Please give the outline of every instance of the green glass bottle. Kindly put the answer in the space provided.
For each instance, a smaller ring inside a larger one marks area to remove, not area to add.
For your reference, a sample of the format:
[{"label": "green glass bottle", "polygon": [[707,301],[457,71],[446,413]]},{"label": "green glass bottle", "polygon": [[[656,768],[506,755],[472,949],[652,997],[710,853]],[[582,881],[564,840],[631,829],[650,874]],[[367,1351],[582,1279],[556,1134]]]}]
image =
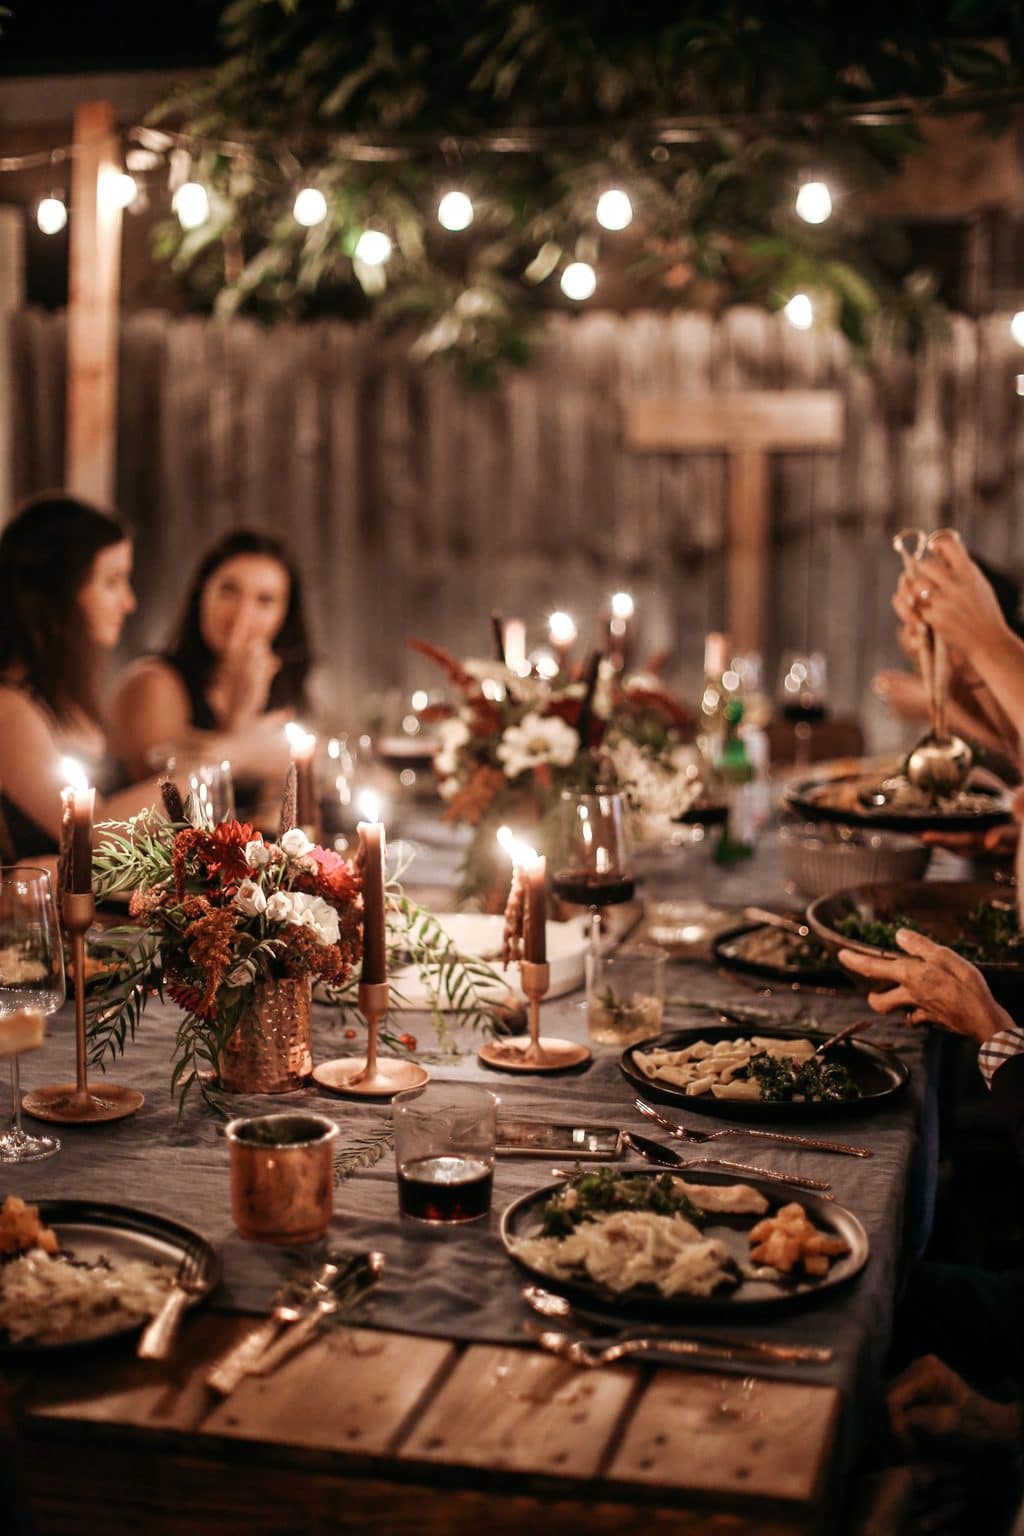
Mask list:
[{"label": "green glass bottle", "polygon": [[714,854],[715,862],[729,864],[751,856],[754,850],[753,805],[747,787],[755,780],[755,770],[739,730],[744,715],[744,704],[740,698],[730,698],[724,708],[725,736],[717,767],[719,779],[724,789],[728,806],[728,815]]}]

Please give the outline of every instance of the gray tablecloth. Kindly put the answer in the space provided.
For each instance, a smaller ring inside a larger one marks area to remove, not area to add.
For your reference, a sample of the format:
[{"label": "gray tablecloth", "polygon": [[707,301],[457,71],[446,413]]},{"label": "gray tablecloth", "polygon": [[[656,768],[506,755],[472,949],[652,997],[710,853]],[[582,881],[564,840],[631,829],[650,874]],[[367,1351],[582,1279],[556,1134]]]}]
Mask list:
[{"label": "gray tablecloth", "polygon": [[[932,1049],[925,1034],[880,1021],[873,1037],[898,1049],[912,1069],[909,1091],[884,1112],[845,1122],[817,1122],[807,1131],[869,1144],[875,1155],[865,1160],[789,1150],[736,1138],[716,1145],[721,1155],[830,1180],[836,1197],[858,1215],[868,1232],[872,1253],[862,1276],[803,1311],[742,1321],[745,1334],[833,1346],[831,1365],[782,1373],[840,1386],[847,1398],[845,1446],[849,1454],[869,1421],[888,1338],[898,1274],[907,1246],[908,1209],[914,1231],[921,1228],[921,1121],[930,1093]],[[277,1249],[245,1242],[234,1232],[230,1215],[227,1147],[220,1122],[194,1099],[180,1120],[168,1086],[175,1011],[154,1003],[147,1011],[137,1039],[110,1073],[112,1079],[144,1089],[147,1103],[137,1117],[97,1128],[61,1128],[61,1154],[45,1163],[3,1169],[2,1186],[31,1199],[54,1195],[126,1203],[174,1217],[199,1229],[220,1247],[225,1278],[213,1304],[226,1309],[261,1310],[295,1258]],[[529,1312],[519,1296],[523,1277],[506,1255],[498,1238],[499,1215],[512,1199],[548,1180],[548,1164],[533,1159],[501,1158],[496,1169],[493,1212],[488,1221],[450,1231],[419,1225],[398,1215],[393,1158],[390,1153],[339,1183],[329,1241],[337,1246],[384,1249],[388,1267],[375,1301],[374,1320],[378,1326],[468,1340],[522,1342]],[[650,1130],[632,1107],[632,1092],[619,1070],[617,1049],[597,1046],[590,1066],[574,1074],[529,1079],[491,1072],[478,1063],[469,1039],[461,1055],[430,1065],[434,1075],[482,1082],[497,1090],[508,1112],[555,1120],[566,1118]],[[864,1014],[863,998],[781,990],[768,1000],[708,965],[673,964],[668,989],[676,999],[665,1026],[707,1022],[709,1016],[688,1004],[717,999],[774,1008],[780,1019],[809,1014],[829,1029]],[[332,1098],[310,1090],[274,1102],[273,1107],[307,1104],[336,1118],[344,1149],[390,1123],[388,1108]],[[25,1088],[73,1076],[73,1027],[67,1009],[51,1023],[45,1049],[22,1059]],[[754,862],[712,878],[721,899],[763,900],[783,896],[771,839]],[[543,1032],[584,1038],[584,1017],[569,997],[544,1005]],[[314,1056],[325,1060],[353,1049],[326,1008],[315,1011]],[[647,892],[686,894],[687,865],[662,865],[650,873]],[[443,863],[431,851],[420,858],[423,878],[435,878]],[[428,1047],[430,1022],[418,1015],[408,1023]],[[238,1113],[266,1112],[268,1100],[239,1100]]]}]

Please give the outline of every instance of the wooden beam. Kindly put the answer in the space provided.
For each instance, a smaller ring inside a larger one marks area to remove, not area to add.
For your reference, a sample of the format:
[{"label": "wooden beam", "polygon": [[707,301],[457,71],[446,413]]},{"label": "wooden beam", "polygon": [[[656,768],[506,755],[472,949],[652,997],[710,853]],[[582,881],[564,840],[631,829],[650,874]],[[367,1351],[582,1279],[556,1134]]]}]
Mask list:
[{"label": "wooden beam", "polygon": [[767,596],[769,580],[770,516],[768,455],[761,450],[746,449],[730,455],[726,589],[727,623],[734,653],[743,654],[749,651],[763,651],[767,634]]},{"label": "wooden beam", "polygon": [[75,112],[71,188],[71,219],[68,315],[67,420],[65,479],[69,491],[108,506],[113,502],[115,486],[121,211],[103,191],[108,178],[118,169],[113,105],[103,101],[80,103]]},{"label": "wooden beam", "polygon": [[0,207],[0,527],[9,519],[14,503],[13,452],[14,382],[11,331],[11,316],[24,305],[24,229],[21,209]]},{"label": "wooden beam", "polygon": [[759,449],[768,451],[837,449],[843,441],[843,399],[839,392],[824,390],[775,390],[738,392],[689,397],[632,399],[624,404],[624,436],[627,447],[636,452],[654,453]]}]

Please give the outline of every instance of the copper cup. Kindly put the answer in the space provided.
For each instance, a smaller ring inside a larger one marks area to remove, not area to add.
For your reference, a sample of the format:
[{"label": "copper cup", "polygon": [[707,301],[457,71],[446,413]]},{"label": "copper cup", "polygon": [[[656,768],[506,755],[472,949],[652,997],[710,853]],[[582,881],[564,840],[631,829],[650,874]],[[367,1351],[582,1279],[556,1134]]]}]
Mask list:
[{"label": "copper cup", "polygon": [[230,1150],[231,1202],[233,1220],[241,1236],[250,1240],[283,1245],[309,1242],[325,1235],[333,1214],[333,1143],[339,1134],[336,1123],[318,1114],[298,1111],[235,1119],[225,1128]]}]

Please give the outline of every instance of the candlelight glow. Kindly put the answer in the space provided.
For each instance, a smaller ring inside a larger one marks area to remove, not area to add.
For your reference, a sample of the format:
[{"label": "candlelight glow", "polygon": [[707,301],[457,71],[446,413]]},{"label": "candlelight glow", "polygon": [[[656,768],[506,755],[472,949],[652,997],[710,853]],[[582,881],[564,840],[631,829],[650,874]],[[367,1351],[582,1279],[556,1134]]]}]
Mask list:
[{"label": "candlelight glow", "polygon": [[379,822],[382,818],[382,803],[380,798],[373,790],[363,789],[358,794],[356,798],[357,811],[361,819],[370,822]]},{"label": "candlelight glow", "polygon": [[560,670],[558,659],[549,651],[539,650],[532,653],[530,659],[531,669],[541,679],[550,681],[557,677]]},{"label": "candlelight glow", "polygon": [[502,848],[512,860],[516,867],[526,870],[536,867],[540,858],[536,850],[524,841],[518,838],[507,825],[502,825],[497,832],[497,840]]},{"label": "candlelight glow", "polygon": [[1019,345],[1024,347],[1024,310],[1015,312],[1010,322],[1010,330],[1013,340]]},{"label": "candlelight glow", "polygon": [[612,595],[610,606],[613,616],[618,619],[627,620],[631,618],[636,610],[634,600],[628,592],[618,592]]},{"label": "candlelight glow", "polygon": [[570,645],[577,639],[577,628],[574,621],[570,615],[563,611],[557,611],[550,614],[548,626],[551,642],[560,645]]},{"label": "candlelight glow", "polygon": [[88,778],[81,764],[71,756],[64,756],[61,760],[59,767],[59,775],[65,787],[77,791],[87,791],[89,787]]},{"label": "candlelight glow", "polygon": [[424,690],[420,689],[413,692],[410,702],[413,710],[418,712],[426,709],[429,703],[429,694]]},{"label": "candlelight glow", "polygon": [[285,734],[294,757],[310,755],[316,746],[316,737],[305,730],[298,722],[290,721],[285,725]]}]

